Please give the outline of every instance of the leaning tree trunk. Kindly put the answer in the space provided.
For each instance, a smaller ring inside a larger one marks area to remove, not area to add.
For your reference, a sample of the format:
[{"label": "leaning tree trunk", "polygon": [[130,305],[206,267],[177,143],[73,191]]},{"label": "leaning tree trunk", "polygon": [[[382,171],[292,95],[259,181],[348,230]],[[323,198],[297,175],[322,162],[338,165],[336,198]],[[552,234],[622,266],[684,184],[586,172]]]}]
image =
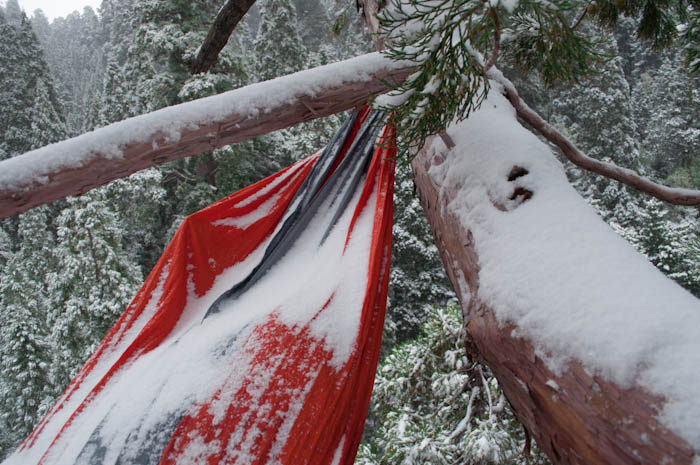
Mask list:
[{"label": "leaning tree trunk", "polygon": [[[480,284],[480,265],[479,246],[469,225],[464,223],[464,207],[470,203],[461,202],[458,214],[452,204],[460,197],[460,184],[445,186],[444,180],[431,174],[451,157],[469,157],[476,154],[460,151],[460,146],[448,152],[439,148],[442,144],[434,139],[421,151],[412,163],[416,187],[449,278],[461,302],[469,352],[491,368],[517,416],[555,464],[612,464],[661,463],[690,464],[698,455],[688,443],[672,432],[657,419],[666,401],[663,397],[651,394],[640,384],[624,388],[600,375],[595,375],[577,359],[569,359],[565,369],[555,373],[542,357],[541,348],[518,327],[497,317],[498,312],[482,299]],[[481,208],[490,201],[490,207],[507,215],[511,209],[532,201],[542,202],[547,194],[518,185],[518,179],[541,168],[533,162],[528,170],[513,165],[504,181],[513,183],[512,196],[499,199],[472,200],[471,207]],[[552,222],[575,221],[581,210],[570,209],[571,218],[552,218]],[[523,273],[537,272],[539,256],[531,256],[531,265]],[[503,277],[502,292],[509,293],[508,275]],[[581,201],[581,209],[589,208]],[[659,272],[658,279],[666,280]],[[505,135],[493,134],[497,137],[509,137]],[[510,259],[504,252],[503,260]],[[542,223],[543,230],[549,227]]]},{"label": "leaning tree trunk", "polygon": [[[467,179],[447,183],[445,172],[453,169],[440,169],[440,165],[458,157],[470,157],[477,154],[465,152],[446,131],[430,139],[412,162],[415,185],[447,274],[461,303],[467,351],[492,370],[518,418],[554,464],[608,465],[650,463],[697,464],[700,459],[700,445],[693,446],[659,422],[658,417],[668,399],[650,393],[646,387],[635,383],[624,388],[567,354],[565,367],[556,371],[542,357],[547,345],[530,339],[526,330],[507,320],[508,311],[499,312],[488,303],[494,292],[506,295],[511,291],[510,274],[495,286],[491,277],[487,299],[481,297],[480,247],[466,218],[482,219],[479,209],[492,208],[505,214],[529,201],[546,202],[542,197],[552,193],[533,191],[533,183],[521,180],[531,172],[538,178],[537,170],[548,171],[551,167],[538,165],[536,157],[524,159],[529,170],[516,164],[498,172],[506,179],[481,179],[485,188],[482,192],[488,198],[474,199],[474,192],[463,195],[469,188]],[[495,121],[480,128],[476,133],[493,131],[494,145],[514,147],[518,152],[533,148],[521,146],[522,135],[498,128],[499,123]],[[364,14],[378,51],[385,45],[378,34],[378,0],[363,0]],[[559,213],[552,212],[552,221],[577,221],[577,216],[589,207],[579,198],[572,208],[563,212],[571,218],[553,217]],[[528,260],[534,266],[523,269],[522,273],[540,273],[539,253],[548,253],[544,248]],[[499,83],[493,87],[504,89],[504,96],[513,100],[518,96],[515,91]],[[507,195],[499,197],[498,187],[503,187],[505,180],[508,184]],[[517,115],[528,106],[518,100]],[[488,178],[494,171],[485,170],[478,175]],[[505,155],[494,149],[491,158]],[[512,258],[505,252],[501,259],[506,262]],[[515,122],[516,131],[527,131]],[[511,134],[515,141],[511,144],[506,140]],[[481,226],[481,238],[488,229]],[[571,249],[578,246],[571,237]],[[655,279],[666,280],[659,272]],[[486,143],[487,152],[493,148]],[[603,275],[609,270],[599,269]]]},{"label": "leaning tree trunk", "polygon": [[[566,372],[556,375],[538,354],[532,341],[525,337],[515,336],[517,328],[512,324],[500,324],[494,310],[481,300],[479,289],[479,257],[477,245],[471,232],[448,207],[458,195],[457,191],[443,188],[429,173],[431,167],[442,160],[443,155],[435,155],[424,149],[413,162],[414,179],[419,196],[449,278],[461,302],[469,352],[488,365],[497,378],[516,415],[553,462],[559,464],[613,464],[660,463],[691,464],[695,452],[686,442],[660,424],[656,417],[664,401],[637,387],[625,389],[602,377],[589,374],[577,360],[570,361]],[[503,282],[505,293],[509,282]]]}]

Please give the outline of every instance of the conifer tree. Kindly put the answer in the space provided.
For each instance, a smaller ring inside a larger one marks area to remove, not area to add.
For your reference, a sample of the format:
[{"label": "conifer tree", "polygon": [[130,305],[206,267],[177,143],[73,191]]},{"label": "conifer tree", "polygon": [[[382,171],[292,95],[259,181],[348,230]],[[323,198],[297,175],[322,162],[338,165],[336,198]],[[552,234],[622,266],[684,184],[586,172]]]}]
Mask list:
[{"label": "conifer tree", "polygon": [[261,6],[260,12],[262,19],[255,41],[255,54],[257,59],[255,65],[255,72],[258,82],[299,71],[304,68],[307,60],[307,51],[300,37],[296,8],[291,0],[265,0]]},{"label": "conifer tree", "polygon": [[433,305],[443,305],[454,296],[447,281],[437,249],[417,198],[414,194],[410,168],[406,165],[400,164],[397,168],[395,186],[395,214],[393,230],[393,245],[388,307],[383,342],[384,348],[392,348],[395,344],[417,337],[428,313]]},{"label": "conifer tree", "polygon": [[0,137],[6,157],[15,155],[63,139],[66,135],[66,128],[60,103],[53,87],[53,83],[40,46],[28,19],[22,12],[19,23],[15,26],[0,19],[1,44],[0,68],[7,71],[7,77],[0,81]]},{"label": "conifer tree", "polygon": [[686,218],[676,213],[675,218],[672,212],[657,199],[645,199],[643,207],[635,212],[638,218],[636,229],[627,233],[626,238],[658,268],[668,276],[698,296],[700,296],[700,270],[697,265],[697,259],[694,255],[693,240],[697,240],[697,233],[698,225],[696,221]]},{"label": "conifer tree", "polygon": [[21,215],[19,221],[19,235],[20,243],[16,252],[10,253],[0,285],[0,365],[0,426],[6,449],[0,451],[0,456],[4,456],[27,436],[53,400],[55,391],[49,377],[50,349],[48,338],[47,318],[49,310],[48,274],[55,270],[51,253],[54,247],[54,236],[48,226],[50,207],[39,207]]},{"label": "conifer tree", "polygon": [[331,23],[329,13],[323,3],[319,0],[294,0],[295,7],[301,41],[308,50],[313,51],[318,51],[324,44],[329,42],[331,31]]},{"label": "conifer tree", "polygon": [[[549,108],[551,122],[561,129],[575,144],[589,156],[643,172],[639,143],[636,139],[637,130],[630,97],[631,91],[624,72],[615,37],[611,33],[589,26],[586,31],[592,41],[596,41],[607,55],[614,57],[596,65],[594,74],[582,80],[580,84],[561,87],[553,92],[554,96]],[[567,166],[574,186],[595,206],[606,221],[620,228],[630,228],[635,219],[633,212],[640,202],[638,193],[614,181]]]},{"label": "conifer tree", "polygon": [[86,123],[88,101],[91,95],[99,90],[102,84],[104,69],[99,19],[92,8],[86,7],[82,13],[74,12],[63,18],[57,18],[49,26],[42,12],[38,9],[32,19],[32,24],[44,49],[47,63],[54,79],[54,83],[63,103],[66,120],[72,134],[82,133],[93,128]]},{"label": "conifer tree", "polygon": [[109,201],[101,188],[80,197],[68,199],[68,208],[63,210],[57,220],[57,240],[55,254],[58,260],[58,271],[50,278],[51,306],[54,310],[49,319],[53,356],[52,377],[55,385],[65,387],[129,303],[142,281],[142,275],[137,267],[122,249],[122,231]]},{"label": "conifer tree", "polygon": [[7,0],[5,6],[5,15],[7,20],[10,24],[17,25],[22,21],[22,19],[25,15],[17,0]]},{"label": "conifer tree", "polygon": [[[0,280],[2,279],[4,267],[7,262],[12,251],[12,244],[11,239],[9,235],[5,230],[2,223],[0,223]],[[2,301],[0,300],[0,308],[2,308]],[[0,294],[0,299],[3,297]]]},{"label": "conifer tree", "polygon": [[[700,152],[700,82],[700,78],[689,76],[680,63],[680,56],[666,58],[656,72],[643,74],[637,87],[632,94],[636,118],[639,123],[639,134],[645,157],[659,178],[665,178],[677,170],[687,171]],[[685,187],[695,187],[690,184]]]}]

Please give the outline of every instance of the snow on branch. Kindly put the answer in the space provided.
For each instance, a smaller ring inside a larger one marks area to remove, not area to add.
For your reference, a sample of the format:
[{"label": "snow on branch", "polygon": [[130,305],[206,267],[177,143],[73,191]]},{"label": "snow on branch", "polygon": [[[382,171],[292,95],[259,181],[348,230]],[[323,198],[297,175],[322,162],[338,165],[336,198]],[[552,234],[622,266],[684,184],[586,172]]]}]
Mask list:
[{"label": "snow on branch", "polygon": [[82,193],[133,173],[166,162],[180,159],[219,147],[242,141],[303,122],[338,113],[364,104],[373,95],[388,91],[386,84],[404,80],[411,71],[405,64],[384,58],[377,52],[344,61],[319,67],[244,87],[222,94],[170,107],[115,123],[71,139],[44,147],[7,160],[0,162],[0,218],[15,215],[36,206],[69,196]]},{"label": "snow on branch", "polygon": [[516,110],[518,116],[525,121],[550,142],[560,149],[569,161],[586,170],[621,182],[668,203],[684,206],[700,206],[700,191],[688,189],[668,187],[641,176],[632,170],[586,156],[564,135],[545,120],[521,99],[513,83],[504,76],[501,71],[493,67],[487,71],[487,76],[503,86],[506,97]]}]

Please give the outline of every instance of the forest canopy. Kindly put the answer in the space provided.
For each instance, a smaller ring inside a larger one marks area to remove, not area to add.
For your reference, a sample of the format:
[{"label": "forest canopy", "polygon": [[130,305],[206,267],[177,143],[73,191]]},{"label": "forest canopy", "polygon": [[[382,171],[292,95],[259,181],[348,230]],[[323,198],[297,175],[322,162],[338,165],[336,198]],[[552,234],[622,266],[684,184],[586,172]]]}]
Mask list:
[{"label": "forest canopy", "polygon": [[[692,189],[700,189],[700,6],[697,2],[569,2],[411,1],[389,2],[380,14],[392,57],[415,61],[420,70],[382,105],[398,104],[404,148],[415,148],[455,119],[465,119],[482,101],[494,63],[517,88],[521,97],[588,156],[635,170],[657,182]],[[11,452],[35,426],[129,302],[185,216],[319,149],[342,122],[336,115],[153,168],[74,198],[58,201],[0,222],[0,459]],[[143,113],[368,52],[374,48],[354,4],[312,0],[264,0],[252,7],[207,73],[193,74],[190,67],[222,1],[104,0],[97,13],[90,8],[50,22],[39,10],[28,17],[14,0],[9,0],[0,12],[0,160]],[[404,163],[397,172],[396,212],[389,307],[376,395],[358,463],[452,463],[457,458],[495,464],[506,458],[522,464],[528,460],[521,452],[530,442],[511,415],[491,370],[464,358],[455,324],[454,298],[414,190],[409,167]],[[666,205],[637,191],[570,165],[566,169],[571,183],[609,225],[670,278],[700,297],[700,243],[696,210]]]}]

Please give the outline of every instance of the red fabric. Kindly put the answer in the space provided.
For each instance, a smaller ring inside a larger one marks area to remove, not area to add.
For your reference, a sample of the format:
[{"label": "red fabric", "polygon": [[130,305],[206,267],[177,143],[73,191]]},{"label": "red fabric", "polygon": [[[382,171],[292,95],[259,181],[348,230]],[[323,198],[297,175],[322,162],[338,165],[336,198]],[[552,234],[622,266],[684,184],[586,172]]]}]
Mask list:
[{"label": "red fabric", "polygon": [[[368,281],[360,317],[360,329],[351,355],[339,368],[329,363],[334,354],[310,332],[310,323],[303,327],[289,327],[273,312],[254,329],[242,349],[254,362],[249,373],[231,372],[209,401],[192,407],[175,428],[161,458],[160,464],[176,464],[196,438],[206,445],[197,463],[234,463],[265,464],[274,456],[282,464],[352,464],[360,441],[378,360],[388,287],[393,207],[394,152],[381,144],[376,150],[347,234],[346,247],[358,217],[366,208],[374,211],[369,261],[367,265]],[[101,391],[114,380],[115,375],[137,358],[159,346],[178,323],[186,305],[188,279],[192,280],[197,295],[204,295],[224,270],[244,260],[272,234],[319,155],[314,155],[293,166],[236,193],[186,218],[133,301],[55,405],[17,452],[34,448],[39,438],[57,431],[39,463],[50,463],[63,452],[59,446],[70,433],[71,425],[79,423]],[[267,214],[245,229],[217,226],[215,222],[249,214],[276,195],[280,195]],[[259,370],[272,373],[276,383],[269,383],[255,405],[249,401],[249,389],[255,382]],[[285,180],[245,205],[236,205],[258,194],[291,170],[296,170]],[[223,422],[212,406],[227,405]],[[384,141],[393,146],[393,132],[385,130]],[[246,433],[242,438],[231,437],[241,426]],[[327,303],[315,315],[321,315],[335,297],[330,295]],[[352,130],[354,135],[366,116],[366,111]],[[113,353],[121,354],[107,366],[105,361]],[[162,289],[159,300],[152,302],[158,289]],[[249,431],[255,431],[251,441],[245,441]],[[376,203],[368,202],[376,192]],[[97,374],[99,380],[86,385]],[[73,412],[63,412],[68,404]],[[343,153],[350,148],[346,142]]]}]

